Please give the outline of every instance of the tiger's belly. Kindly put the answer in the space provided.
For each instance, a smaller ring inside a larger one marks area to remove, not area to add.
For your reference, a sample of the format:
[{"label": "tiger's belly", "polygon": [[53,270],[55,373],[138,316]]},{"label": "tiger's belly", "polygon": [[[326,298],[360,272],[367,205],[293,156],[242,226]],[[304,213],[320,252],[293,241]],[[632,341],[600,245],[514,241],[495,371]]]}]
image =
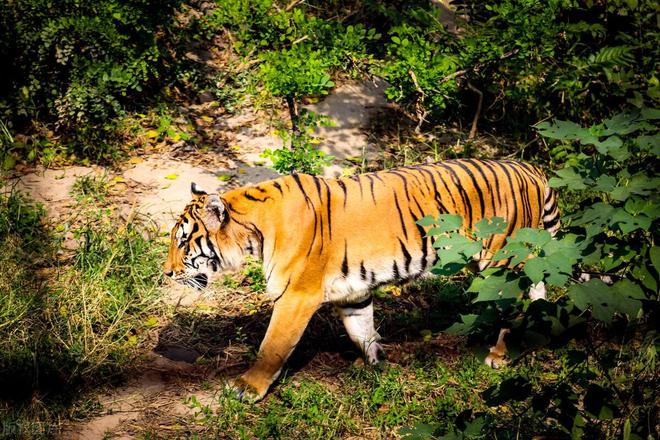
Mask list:
[{"label": "tiger's belly", "polygon": [[349,267],[345,274],[343,270],[327,275],[324,285],[324,298],[326,302],[341,304],[348,304],[358,302],[366,298],[371,290],[382,285],[403,282],[423,275],[431,265],[422,266],[422,259],[421,255],[411,255],[411,262],[401,261],[400,256],[384,257],[372,260],[363,261],[356,267]]}]

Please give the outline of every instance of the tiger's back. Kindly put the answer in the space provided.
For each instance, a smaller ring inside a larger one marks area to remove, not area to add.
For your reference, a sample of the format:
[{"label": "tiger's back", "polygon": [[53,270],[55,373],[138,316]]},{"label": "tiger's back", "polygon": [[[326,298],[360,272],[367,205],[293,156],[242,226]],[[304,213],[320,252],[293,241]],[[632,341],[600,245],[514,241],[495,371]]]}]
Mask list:
[{"label": "tiger's back", "polygon": [[481,269],[487,266],[494,252],[502,246],[507,236],[518,228],[543,226],[543,219],[553,220],[556,213],[554,199],[543,174],[535,168],[521,162],[466,159],[413,166],[337,179],[327,179],[306,175],[287,176],[270,183],[259,185],[262,189],[277,184],[276,194],[288,200],[286,212],[296,213],[281,229],[290,228],[283,242],[289,250],[289,258],[299,262],[297,270],[309,277],[312,271],[322,281],[327,301],[350,301],[376,286],[415,277],[432,267],[438,257],[429,238],[425,237],[426,230],[415,222],[426,216],[448,213],[461,215],[464,219],[464,228],[470,230],[482,218],[503,217],[507,222],[507,231],[484,242],[488,251],[482,254]]}]

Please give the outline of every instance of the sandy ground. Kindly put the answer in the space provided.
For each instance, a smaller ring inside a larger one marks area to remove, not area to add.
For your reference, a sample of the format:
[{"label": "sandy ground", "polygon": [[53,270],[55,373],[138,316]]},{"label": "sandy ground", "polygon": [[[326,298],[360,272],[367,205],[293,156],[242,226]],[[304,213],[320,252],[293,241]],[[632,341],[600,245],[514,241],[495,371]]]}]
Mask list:
[{"label": "sandy ground", "polygon": [[[180,154],[180,148],[133,158],[115,168],[73,166],[56,169],[37,169],[15,178],[13,184],[44,205],[55,223],[65,220],[77,203],[70,193],[77,178],[85,176],[105,176],[111,187],[111,203],[123,211],[136,210],[150,219],[160,231],[168,231],[190,198],[190,185],[193,181],[209,192],[221,192],[233,187],[252,184],[278,176],[259,155],[267,148],[282,147],[281,140],[273,134],[271,123],[248,108],[239,114],[214,121],[211,137],[218,138],[218,132],[229,145],[230,154],[220,148],[203,153]],[[184,347],[159,347],[166,356],[153,352],[148,355],[143,373],[119,388],[113,389],[98,397],[103,409],[97,417],[87,421],[68,425],[60,438],[67,439],[133,438],[145,416],[156,417],[161,428],[180,423],[192,413],[184,401],[193,394],[202,401],[212,401],[215,392],[203,386],[215,377],[215,372],[194,363],[197,355]],[[373,153],[373,146],[369,144],[365,130],[385,106],[384,82],[376,81],[341,85],[322,102],[308,106],[310,110],[329,116],[335,121],[335,126],[320,129],[318,134],[323,138],[322,149],[337,158],[334,165],[326,169],[325,174],[329,176],[340,174],[347,159],[361,158]],[[222,299],[216,297],[211,303],[201,293],[176,285],[163,292],[165,301],[180,308],[215,307]]]}]

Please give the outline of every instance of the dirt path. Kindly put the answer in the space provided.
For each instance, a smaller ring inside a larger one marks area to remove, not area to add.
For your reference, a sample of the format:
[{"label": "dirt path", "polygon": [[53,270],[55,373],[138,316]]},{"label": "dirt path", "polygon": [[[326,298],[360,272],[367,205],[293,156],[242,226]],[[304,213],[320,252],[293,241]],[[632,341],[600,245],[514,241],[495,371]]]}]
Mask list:
[{"label": "dirt path", "polygon": [[[263,117],[248,108],[238,115],[218,119],[208,129],[214,139],[220,136],[228,143],[231,154],[220,148],[202,153],[192,151],[184,145],[175,145],[163,151],[133,158],[115,168],[73,166],[56,169],[37,169],[13,179],[16,187],[44,205],[54,223],[68,221],[77,204],[71,193],[77,180],[86,176],[106,179],[110,188],[109,203],[126,215],[134,209],[151,220],[160,232],[169,231],[181,211],[190,198],[190,183],[195,182],[207,191],[222,192],[233,187],[252,184],[278,176],[259,155],[267,148],[281,147],[281,140],[272,134],[272,128]],[[200,353],[186,346],[160,344],[155,352],[148,352],[142,374],[120,387],[108,390],[98,397],[102,408],[97,416],[87,421],[69,424],[60,438],[69,439],[134,438],[139,429],[146,424],[157,426],[159,431],[167,432],[169,426],[185,425],[192,415],[192,410],[183,402],[193,394],[201,401],[212,402],[215,391],[222,386],[215,373],[219,366],[227,373],[245,368],[241,359],[255,341],[247,345],[224,348],[224,364],[212,366],[195,364]],[[365,131],[371,120],[385,105],[383,82],[343,84],[323,101],[308,107],[314,111],[330,116],[335,122],[335,126],[321,129],[318,133],[325,139],[323,149],[337,158],[336,163],[325,171],[328,176],[340,174],[347,158],[361,158],[373,150]],[[183,313],[204,309],[226,309],[221,295],[210,300],[198,292],[178,285],[163,290],[163,299]],[[65,246],[76,246],[72,236],[66,238]]]}]

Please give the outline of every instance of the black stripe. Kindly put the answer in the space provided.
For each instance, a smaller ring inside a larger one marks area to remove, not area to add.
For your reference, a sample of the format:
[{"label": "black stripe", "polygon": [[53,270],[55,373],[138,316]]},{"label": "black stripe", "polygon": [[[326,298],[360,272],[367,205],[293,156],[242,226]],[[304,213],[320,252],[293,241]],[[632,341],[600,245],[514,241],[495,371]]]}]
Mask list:
[{"label": "black stripe", "polygon": [[246,199],[257,202],[264,202],[269,199],[271,198],[267,196],[263,199],[259,199],[253,196],[246,192],[244,192],[243,195]]},{"label": "black stripe", "polygon": [[402,252],[404,256],[405,268],[407,274],[411,273],[410,272],[410,267],[412,259],[412,258],[409,252],[401,239],[398,239],[401,247]]},{"label": "black stripe", "polygon": [[274,182],[273,185],[283,196],[283,192],[281,186],[278,182]]},{"label": "black stripe", "polygon": [[[493,216],[497,215],[496,214],[495,200],[493,190],[490,183],[482,169],[483,162],[470,159],[466,161],[471,164],[477,171],[483,179],[489,192],[489,198],[490,198]],[[483,215],[485,216],[485,212]]]},{"label": "black stripe", "polygon": [[346,208],[347,198],[347,189],[345,184],[342,180],[338,180],[337,182],[340,187],[343,191],[344,195],[344,201],[343,205],[345,209]]},{"label": "black stripe", "polygon": [[406,239],[408,238],[402,212],[399,204],[397,195],[395,190],[393,190],[394,198],[396,206],[399,216],[402,229],[404,236]]},{"label": "black stripe", "polygon": [[389,172],[397,176],[403,181],[404,189],[405,194],[408,200],[410,200],[409,192],[408,183],[406,175],[400,173],[395,170],[390,170]]},{"label": "black stripe", "polygon": [[316,176],[312,176],[312,178],[315,184],[320,202],[322,203],[322,196],[321,192],[320,181],[318,177]]},{"label": "black stripe", "polygon": [[348,276],[349,268],[348,269],[347,252],[347,243],[345,240],[345,251],[343,260],[341,268],[342,273],[344,276],[344,277]]},{"label": "black stripe", "polygon": [[372,199],[375,206],[376,202],[374,191],[374,179],[371,175],[367,174],[365,174],[365,176],[370,182],[370,188]]},{"label": "black stripe", "polygon": [[326,188],[326,193],[327,199],[326,204],[327,208],[328,226],[329,240],[332,240],[332,227],[331,206],[331,193],[330,188],[328,184],[324,179],[323,182]]},{"label": "black stripe", "polygon": [[523,227],[531,226],[531,208],[529,204],[529,198],[525,195],[528,193],[527,188],[527,183],[523,176],[522,176],[517,168],[514,163],[504,162],[503,165],[508,166],[516,177],[516,179],[519,183],[519,191],[521,198],[521,202],[523,206]]},{"label": "black stripe", "polygon": [[371,296],[368,297],[364,300],[357,303],[344,304],[340,305],[338,306],[342,308],[359,309],[363,309],[369,306],[373,303],[373,296],[369,295]]},{"label": "black stripe", "polygon": [[399,280],[401,278],[400,275],[399,269],[396,261],[393,261],[393,277],[395,280]]},{"label": "black stripe", "polygon": [[[495,184],[495,193],[497,197],[498,209],[501,209],[502,205],[499,176],[494,169],[491,164],[485,161],[479,161],[482,165],[486,167],[491,173]],[[499,215],[499,211],[495,210],[495,215]],[[494,203],[494,196],[493,201]]]},{"label": "black stripe", "polygon": [[308,205],[311,205],[311,200],[308,196],[304,189],[299,176],[298,174],[292,174],[292,176],[296,182],[300,190],[304,196],[305,200]]},{"label": "black stripe", "polygon": [[559,221],[559,216],[556,216],[551,220],[547,222],[544,221],[543,224],[545,229],[549,229],[555,226]]},{"label": "black stripe", "polygon": [[467,225],[470,229],[472,226],[472,222],[473,218],[471,202],[461,183],[459,178],[455,171],[449,166],[441,163],[437,165],[449,171],[452,181],[458,191],[463,203],[463,205],[466,209],[467,219]]},{"label": "black stripe", "polygon": [[434,198],[436,202],[439,206],[439,212],[440,214],[448,212],[446,208],[442,202],[440,193],[438,192],[437,185],[435,178],[432,172],[420,166],[419,171],[427,175],[431,180],[433,188],[434,194]]},{"label": "black stripe", "polygon": [[361,278],[362,280],[366,280],[366,270],[364,265],[364,261],[361,261],[360,266],[360,272]]},{"label": "black stripe", "polygon": [[[496,161],[492,161],[492,163],[498,166],[503,171],[507,178],[508,183],[511,190],[511,194],[513,201],[513,220],[507,227],[506,235],[509,236],[513,230],[517,222],[518,211],[517,202],[511,176],[507,168],[504,167],[501,163]],[[508,197],[504,197],[505,201],[509,200]],[[508,216],[508,201],[507,204],[507,218]]]}]

